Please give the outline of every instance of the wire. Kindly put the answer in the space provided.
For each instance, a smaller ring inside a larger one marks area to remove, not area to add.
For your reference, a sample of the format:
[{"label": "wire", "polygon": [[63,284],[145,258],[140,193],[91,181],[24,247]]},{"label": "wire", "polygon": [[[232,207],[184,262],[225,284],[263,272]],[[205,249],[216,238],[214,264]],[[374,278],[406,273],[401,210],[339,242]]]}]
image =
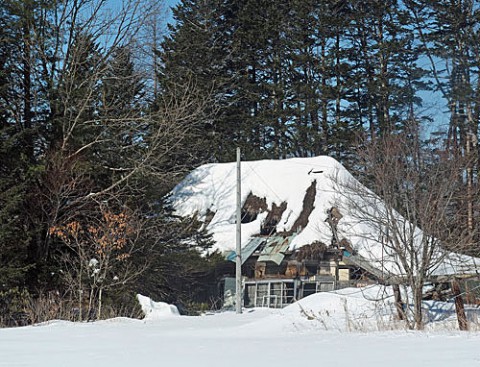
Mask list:
[{"label": "wire", "polygon": [[462,292],[459,294],[447,299],[448,300],[453,300],[457,298],[463,296],[461,295],[465,295],[475,290],[480,288],[480,285],[479,285],[475,287],[471,289],[470,289],[467,291]]},{"label": "wire", "polygon": [[[366,290],[379,286],[379,284],[374,284],[364,287],[360,288],[356,291],[355,291],[348,293],[335,293],[341,296],[350,296],[361,293],[363,294]],[[364,295],[364,299],[368,300],[373,301],[383,300],[388,298],[393,297],[393,296],[394,295],[379,299],[377,299],[369,298]],[[388,286],[384,286],[380,285],[385,288]],[[333,292],[337,292],[340,290],[337,290]]]}]

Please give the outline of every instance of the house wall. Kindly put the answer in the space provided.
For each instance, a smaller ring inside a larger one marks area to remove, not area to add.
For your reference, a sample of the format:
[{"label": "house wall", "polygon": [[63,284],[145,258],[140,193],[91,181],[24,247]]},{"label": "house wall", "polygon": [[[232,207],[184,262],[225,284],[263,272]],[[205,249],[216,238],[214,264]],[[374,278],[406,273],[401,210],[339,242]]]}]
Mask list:
[{"label": "house wall", "polygon": [[339,269],[339,281],[349,281],[350,279],[350,270],[348,269]]}]

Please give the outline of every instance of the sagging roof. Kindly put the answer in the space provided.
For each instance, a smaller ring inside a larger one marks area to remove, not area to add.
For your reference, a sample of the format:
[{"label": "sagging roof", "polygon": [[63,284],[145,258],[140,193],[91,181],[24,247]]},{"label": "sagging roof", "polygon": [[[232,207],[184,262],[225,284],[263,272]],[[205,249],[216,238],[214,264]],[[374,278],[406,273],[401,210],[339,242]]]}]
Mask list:
[{"label": "sagging roof", "polygon": [[[241,254],[242,264],[256,251],[263,245],[258,261],[265,262],[270,261],[280,265],[283,260],[292,240],[296,235],[285,236],[281,235],[274,235],[267,237],[251,237],[245,246],[241,250]],[[235,262],[236,252],[232,251],[227,257],[227,260]]]},{"label": "sagging roof", "polygon": [[[259,248],[261,244],[267,242],[268,239],[264,237],[251,237],[247,243],[241,250],[241,254],[242,266],[248,258]],[[227,259],[227,260],[235,262],[236,260],[236,253],[237,252],[233,251],[228,254]]]},{"label": "sagging roof", "polygon": [[288,250],[291,240],[294,236],[285,237],[281,236],[273,236],[269,238],[265,247],[262,251],[258,259],[259,263],[260,262],[272,261],[278,265],[280,265],[282,261],[285,256],[285,252]]}]

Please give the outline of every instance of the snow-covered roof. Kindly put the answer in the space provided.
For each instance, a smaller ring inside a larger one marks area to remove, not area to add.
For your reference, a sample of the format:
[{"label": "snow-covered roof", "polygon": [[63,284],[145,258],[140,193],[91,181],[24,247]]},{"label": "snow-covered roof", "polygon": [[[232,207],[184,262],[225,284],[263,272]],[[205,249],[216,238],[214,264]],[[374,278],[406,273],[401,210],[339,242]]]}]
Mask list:
[{"label": "snow-covered roof", "polygon": [[[241,163],[241,189],[242,203],[246,200],[249,194],[265,199],[269,209],[275,204],[287,203],[287,207],[276,227],[277,232],[291,231],[302,210],[307,189],[315,182],[315,192],[314,207],[308,218],[308,222],[297,234],[290,243],[290,250],[318,241],[330,244],[333,232],[326,220],[329,210],[334,206],[339,208],[343,217],[338,224],[339,239],[347,238],[359,255],[393,275],[400,275],[404,273],[394,254],[389,254],[381,243],[380,234],[373,224],[358,219],[354,212],[355,208],[345,202],[345,198],[340,191],[339,182],[353,182],[360,185],[346,169],[333,158],[324,156],[305,158],[294,158],[282,160],[271,160],[249,161]],[[214,248],[226,252],[235,249],[236,227],[236,162],[231,163],[209,164],[203,165],[194,170],[180,183],[173,189],[170,200],[178,215],[187,216],[197,214],[200,219],[205,219],[207,214],[215,213],[207,228],[212,232],[215,243]],[[476,259],[456,254],[451,255],[430,273],[436,275],[457,273],[474,272],[476,268]],[[261,226],[267,215],[266,211],[259,214],[255,220],[241,225],[243,248],[252,236],[259,234]],[[359,194],[358,201],[362,203],[363,199]]]}]

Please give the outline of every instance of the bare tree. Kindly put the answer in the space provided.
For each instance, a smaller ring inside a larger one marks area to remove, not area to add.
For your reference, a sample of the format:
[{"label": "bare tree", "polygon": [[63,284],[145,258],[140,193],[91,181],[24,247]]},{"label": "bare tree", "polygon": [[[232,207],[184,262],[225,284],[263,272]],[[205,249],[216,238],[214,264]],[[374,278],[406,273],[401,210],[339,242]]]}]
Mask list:
[{"label": "bare tree", "polygon": [[[52,34],[48,34],[36,23],[32,24],[32,38],[29,45],[37,57],[28,61],[35,76],[46,82],[41,84],[42,92],[35,100],[38,105],[49,105],[44,129],[48,134],[36,138],[37,159],[45,168],[36,191],[38,202],[36,206],[41,209],[42,223],[47,229],[65,225],[75,219],[82,210],[88,211],[99,202],[141,196],[145,185],[140,182],[148,178],[167,190],[176,179],[186,171],[187,167],[176,160],[175,156],[188,154],[195,142],[191,135],[197,128],[198,116],[203,113],[209,97],[198,93],[193,82],[178,88],[180,92],[167,99],[156,96],[155,102],[147,90],[153,87],[133,62],[137,49],[143,47],[140,41],[150,26],[149,19],[158,15],[158,4],[149,0],[123,0],[120,7],[103,0],[68,0],[58,5],[44,21],[52,22]],[[44,238],[37,242],[37,258],[45,259],[49,256],[52,240],[49,231],[45,231]]]},{"label": "bare tree", "polygon": [[[105,228],[105,208],[110,208],[111,215],[119,215],[125,207],[133,213],[144,209],[142,218],[155,215],[151,209],[189,167],[181,157],[193,154],[199,118],[204,112],[209,96],[199,94],[193,81],[179,87],[178,92],[162,99],[155,89],[152,75],[146,76],[145,66],[138,61],[142,51],[154,48],[147,36],[153,26],[158,36],[159,2],[150,0],[65,0],[61,1],[7,1],[2,9],[2,20],[8,26],[8,50],[2,54],[12,71],[1,97],[9,129],[1,131],[11,135],[13,150],[18,151],[17,162],[11,167],[23,167],[16,176],[25,186],[16,209],[10,209],[23,232],[25,245],[22,274],[31,289],[42,291],[54,287],[62,293],[63,287],[81,305],[83,289],[91,289],[84,296],[98,302],[97,313],[101,313],[102,293],[128,281],[119,275],[117,283],[103,272],[110,268],[104,264],[132,265],[129,258],[121,262],[107,251],[93,257],[92,246],[99,241],[88,228]],[[49,276],[63,274],[63,281],[53,282]],[[133,231],[147,237],[145,226]],[[87,265],[92,258],[97,259],[99,268]],[[19,242],[12,236],[12,255]],[[138,270],[131,268],[125,274],[135,274]],[[149,61],[155,61],[149,52]]]},{"label": "bare tree", "polygon": [[461,173],[465,163],[455,157],[435,150],[422,149],[413,142],[407,134],[380,137],[360,152],[361,178],[366,187],[348,175],[339,175],[335,179],[338,186],[339,200],[349,218],[347,222],[357,229],[352,244],[359,250],[385,274],[385,283],[406,284],[412,291],[413,305],[407,318],[410,327],[421,329],[425,326],[422,317],[422,293],[425,282],[434,278],[442,277],[446,280],[455,274],[473,271],[474,259],[457,253],[467,248],[471,243],[474,236],[467,226],[458,224],[468,219],[462,217],[462,205],[467,194],[462,192]]}]

